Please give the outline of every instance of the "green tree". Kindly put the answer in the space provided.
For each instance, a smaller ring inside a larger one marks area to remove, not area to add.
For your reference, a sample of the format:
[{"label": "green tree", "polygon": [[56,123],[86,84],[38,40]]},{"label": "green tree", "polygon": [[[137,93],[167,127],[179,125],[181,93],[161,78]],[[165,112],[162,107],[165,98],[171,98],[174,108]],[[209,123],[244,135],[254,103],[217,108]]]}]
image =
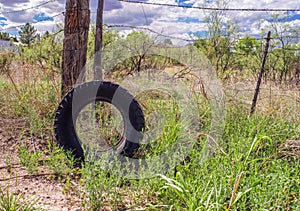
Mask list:
[{"label": "green tree", "polygon": [[118,70],[122,70],[125,75],[134,74],[150,67],[154,65],[154,63],[150,63],[150,57],[148,54],[150,53],[151,49],[154,45],[154,39],[147,34],[143,32],[134,31],[125,37],[120,38],[114,42],[110,43],[105,49],[104,47],[105,52],[102,56],[103,62],[103,67],[105,71],[113,73]]},{"label": "green tree", "polygon": [[62,40],[61,35],[58,30],[58,32],[53,34],[47,33],[44,34],[40,40],[37,39],[32,43],[30,48],[24,47],[23,48],[21,56],[28,62],[32,64],[36,64],[40,66],[41,68],[50,70],[58,72],[61,68],[62,50]]},{"label": "green tree", "polygon": [[233,62],[233,68],[237,71],[240,76],[246,76],[252,75],[256,77],[260,68],[261,64],[263,47],[264,47],[262,40],[258,40],[254,37],[249,37],[251,36],[247,35],[246,36],[240,39],[236,43],[234,47],[235,53],[235,55],[232,64]]},{"label": "green tree", "polygon": [[0,32],[0,40],[10,40],[11,39],[9,33],[5,32]]},{"label": "green tree", "polygon": [[43,34],[42,38],[43,36],[43,40],[45,38],[48,38],[50,35],[49,31],[47,31]]},{"label": "green tree", "polygon": [[[233,55],[231,49],[231,48],[234,43],[234,39],[235,35],[238,31],[236,26],[230,18],[226,16],[226,11],[221,10],[211,11],[205,14],[205,18],[206,24],[208,31],[208,38],[204,39],[199,39],[194,45],[201,50],[208,58],[211,62],[219,75],[221,75],[229,69],[231,60]],[[218,0],[214,2],[216,8],[227,8],[228,0]]]},{"label": "green tree", "polygon": [[164,39],[163,44],[167,46],[172,46],[173,44],[171,40],[172,39],[166,38],[168,39]]},{"label": "green tree", "polygon": [[[102,47],[104,48],[111,43],[119,39],[119,31],[117,30],[107,30],[107,28],[104,24],[103,29],[103,34]],[[94,41],[96,34],[96,26],[94,25],[92,25],[90,29],[88,44],[88,56],[87,56],[89,59],[93,57],[94,55]]]},{"label": "green tree", "polygon": [[30,47],[31,45],[34,41],[37,35],[36,34],[37,30],[29,23],[26,23],[23,27],[22,25],[20,32],[19,30],[20,39],[21,43],[26,45],[26,46]]},{"label": "green tree", "polygon": [[241,38],[237,43],[235,46],[235,49],[236,51],[248,56],[249,55],[253,55],[259,52],[261,44],[259,43],[255,37],[251,37],[248,35],[246,35],[246,37]]},{"label": "green tree", "polygon": [[154,40],[149,37],[148,35],[143,32],[133,32],[129,34],[125,40],[124,44],[131,54],[136,56],[134,56],[130,58],[131,64],[131,71],[135,71],[140,72],[142,68],[142,63],[145,59],[147,54],[151,48],[154,44]]},{"label": "green tree", "polygon": [[297,62],[298,58],[295,54],[293,49],[297,49],[297,43],[294,37],[298,37],[300,33],[300,27],[296,27],[288,21],[288,16],[283,16],[279,14],[273,14],[271,24],[272,36],[276,39],[272,39],[271,46],[271,53],[268,60],[269,71],[271,75],[272,79],[283,81],[284,80],[289,80],[293,78],[297,71],[292,67],[295,67],[294,63]]}]

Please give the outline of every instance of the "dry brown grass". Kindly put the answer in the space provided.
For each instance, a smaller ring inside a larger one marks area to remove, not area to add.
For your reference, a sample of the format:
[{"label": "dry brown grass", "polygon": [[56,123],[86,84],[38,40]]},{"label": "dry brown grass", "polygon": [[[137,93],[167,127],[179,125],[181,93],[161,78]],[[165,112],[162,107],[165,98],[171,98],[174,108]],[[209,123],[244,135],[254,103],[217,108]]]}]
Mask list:
[{"label": "dry brown grass", "polygon": [[[283,84],[277,84],[273,82],[264,82],[261,86],[257,103],[257,111],[267,115],[275,115],[280,118],[288,120],[292,122],[299,122],[300,104],[300,91],[299,87],[295,85]],[[255,90],[256,81],[250,81],[246,82],[240,82],[223,85],[226,92],[227,102],[234,105],[243,106],[250,109],[252,102],[253,97]]]},{"label": "dry brown grass", "polygon": [[291,158],[291,157],[300,159],[300,140],[288,140],[279,146],[279,156],[282,157],[287,158]]}]

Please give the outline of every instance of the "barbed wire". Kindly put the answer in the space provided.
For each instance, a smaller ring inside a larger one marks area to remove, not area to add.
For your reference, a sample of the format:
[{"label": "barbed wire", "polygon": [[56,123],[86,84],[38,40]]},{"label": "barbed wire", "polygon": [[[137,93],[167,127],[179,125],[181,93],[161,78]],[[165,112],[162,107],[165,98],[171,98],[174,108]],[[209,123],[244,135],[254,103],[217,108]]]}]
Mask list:
[{"label": "barbed wire", "polygon": [[149,28],[145,27],[136,26],[128,25],[119,24],[115,24],[113,25],[104,25],[107,26],[109,28],[127,28],[136,29],[145,30],[153,33],[163,37],[173,39],[180,40],[188,42],[193,42],[197,40],[192,39],[186,39],[173,36],[169,35],[166,35]]},{"label": "barbed wire", "polygon": [[17,10],[10,11],[4,12],[0,12],[0,14],[3,14],[1,15],[16,13],[25,12],[25,11],[33,9],[38,8],[40,7],[56,1],[57,0],[51,0],[47,1],[43,3],[33,6],[30,7]]},{"label": "barbed wire", "polygon": [[[136,29],[145,30],[153,33],[163,37],[173,39],[180,40],[188,42],[194,42],[200,39],[208,39],[208,37],[203,38],[199,37],[198,37],[194,39],[187,39],[169,35],[166,35],[160,32],[158,32],[154,30],[147,27],[138,26],[119,24],[108,24],[110,25],[105,25],[106,27],[111,28],[125,28]],[[281,37],[274,37],[270,38],[271,40],[284,39],[300,39],[300,36],[283,36]],[[219,37],[224,37],[232,38],[237,41],[246,39],[246,37],[234,37],[230,35],[223,35]],[[255,37],[256,40],[262,40],[267,39],[266,37]],[[288,48],[284,48],[287,50],[300,50],[298,49],[293,49],[295,48],[290,49]]]},{"label": "barbed wire", "polygon": [[[197,7],[182,5],[165,4],[159,3],[144,2],[133,0],[118,0],[118,1],[130,3],[132,3],[154,5],[180,7],[197,9],[208,10],[223,10],[244,11],[300,11],[300,9],[260,9],[232,8],[223,8],[201,7]],[[189,39],[181,38],[169,35],[166,35],[148,28],[144,27],[133,26],[125,25],[108,25],[111,27],[133,28],[137,28],[149,31],[158,35],[163,36],[167,38],[186,41],[187,42],[193,42],[197,40],[198,39]],[[32,9],[41,7],[48,4],[57,1],[55,0],[50,0],[43,3],[30,7],[18,10],[11,11],[5,12],[0,12],[0,14],[6,14],[22,12]],[[300,36],[288,36],[284,37],[274,37],[270,39],[300,39]],[[33,24],[49,20],[56,17],[62,13],[49,17],[47,17],[43,19],[38,21],[32,22],[29,24]],[[0,29],[0,31],[4,31],[9,29],[16,28],[23,26],[25,24],[20,24],[22,25],[8,27],[6,28]],[[267,38],[261,37],[256,37],[256,40],[266,39]],[[146,15],[144,10],[143,11],[145,17],[147,21]],[[222,37],[226,37],[226,35],[222,35]],[[244,39],[242,38],[236,38],[239,39]]]},{"label": "barbed wire", "polygon": [[[64,14],[64,12],[61,12],[59,13],[49,17],[46,17],[43,19],[31,22],[28,24],[34,24],[46,21],[52,20],[57,17]],[[24,24],[22,24],[20,25],[7,27],[7,28],[0,29],[0,32],[6,31],[10,29],[15,29],[26,25]]]},{"label": "barbed wire", "polygon": [[[280,36],[274,37],[269,38],[272,40],[289,39],[300,39],[300,36],[293,36],[285,35],[287,36],[283,36],[279,37]],[[257,37],[256,40],[268,39],[266,37]]]},{"label": "barbed wire", "polygon": [[[158,32],[152,29],[145,27],[138,26],[126,25],[118,24],[120,25],[114,24],[116,25],[105,25],[109,28],[128,28],[135,29],[146,30],[153,33],[163,37],[172,39],[181,40],[187,42],[194,42],[201,38],[202,37],[195,38],[197,39],[192,39],[192,35],[191,37],[190,35],[191,39],[181,38],[183,37],[178,37],[170,35],[163,34],[162,32]],[[28,10],[35,8],[38,8],[45,5],[55,1],[57,0],[50,0],[43,3],[27,8],[19,10],[11,11],[3,13],[0,13],[1,14],[6,14],[25,11]],[[29,24],[34,24],[45,21],[51,20],[56,17],[62,14],[64,14],[64,12],[62,12],[50,17],[45,17],[44,19],[32,22]],[[300,39],[300,36],[284,36],[282,37],[272,37],[271,39],[275,40],[276,39]],[[22,25],[13,26],[1,29],[0,28],[0,32],[3,31],[9,30],[9,29],[21,27],[25,25],[26,24],[20,24]],[[118,0],[120,1],[132,3],[146,3],[153,4],[157,5],[157,3],[142,2],[131,0],[133,1],[123,0]],[[261,37],[255,37],[256,40],[261,40],[267,38]],[[299,51],[299,49],[291,49],[285,48],[285,50]],[[221,37],[230,37],[232,38],[232,35],[221,35]],[[222,8],[208,8],[210,9],[223,10]],[[240,38],[233,38],[235,40],[239,40],[244,39],[246,38],[242,38],[238,37]],[[146,15],[144,11],[143,10],[144,14],[144,15],[146,19]],[[167,4],[163,4],[164,6],[169,5]],[[203,7],[199,7],[199,8],[203,9]],[[172,5],[175,6],[179,6],[177,5]],[[281,9],[279,10],[283,10],[285,9]],[[207,39],[207,36],[206,38],[203,39]]]},{"label": "barbed wire", "polygon": [[146,2],[131,0],[119,0],[117,1],[123,2],[137,4],[142,4],[159,6],[176,7],[181,8],[196,9],[203,10],[222,11],[239,11],[258,12],[295,12],[300,11],[300,9],[281,9],[263,8],[223,8],[209,7],[191,6],[174,4],[160,3]]}]

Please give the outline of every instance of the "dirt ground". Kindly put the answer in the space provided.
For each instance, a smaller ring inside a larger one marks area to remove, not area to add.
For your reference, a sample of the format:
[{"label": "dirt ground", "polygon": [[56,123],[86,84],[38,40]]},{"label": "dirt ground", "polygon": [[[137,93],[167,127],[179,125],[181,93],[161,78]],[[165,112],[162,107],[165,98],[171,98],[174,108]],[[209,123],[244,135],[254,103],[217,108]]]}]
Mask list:
[{"label": "dirt ground", "polygon": [[[53,211],[82,210],[80,199],[74,195],[70,194],[70,192],[64,194],[63,182],[49,177],[46,171],[42,171],[35,175],[29,174],[25,168],[20,165],[20,161],[17,150],[17,146],[24,142],[28,147],[33,147],[33,143],[31,139],[19,140],[19,136],[14,136],[7,133],[3,127],[4,121],[0,119],[0,186],[2,190],[9,190],[10,193],[17,195],[21,194],[23,199],[39,200],[36,207],[45,210]],[[41,140],[35,140],[35,146],[39,149],[43,149],[44,145]]]}]

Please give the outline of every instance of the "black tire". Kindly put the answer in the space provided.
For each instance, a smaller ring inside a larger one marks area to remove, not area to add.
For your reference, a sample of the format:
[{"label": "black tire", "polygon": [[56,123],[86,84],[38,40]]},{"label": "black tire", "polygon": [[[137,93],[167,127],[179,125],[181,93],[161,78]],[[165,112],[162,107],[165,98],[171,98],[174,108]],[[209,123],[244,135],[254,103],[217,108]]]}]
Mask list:
[{"label": "black tire", "polygon": [[59,145],[63,147],[66,150],[71,150],[75,158],[84,161],[84,151],[82,147],[82,143],[76,133],[75,127],[74,126],[77,118],[81,110],[87,105],[91,103],[100,101],[109,103],[115,106],[122,115],[124,128],[122,136],[116,146],[121,154],[128,157],[133,157],[140,146],[139,143],[142,138],[142,133],[141,133],[145,126],[144,116],[140,106],[134,98],[128,91],[116,84],[110,82],[98,81],[91,81],[78,86],[70,91],[62,100],[55,114],[54,129],[55,137]]}]

